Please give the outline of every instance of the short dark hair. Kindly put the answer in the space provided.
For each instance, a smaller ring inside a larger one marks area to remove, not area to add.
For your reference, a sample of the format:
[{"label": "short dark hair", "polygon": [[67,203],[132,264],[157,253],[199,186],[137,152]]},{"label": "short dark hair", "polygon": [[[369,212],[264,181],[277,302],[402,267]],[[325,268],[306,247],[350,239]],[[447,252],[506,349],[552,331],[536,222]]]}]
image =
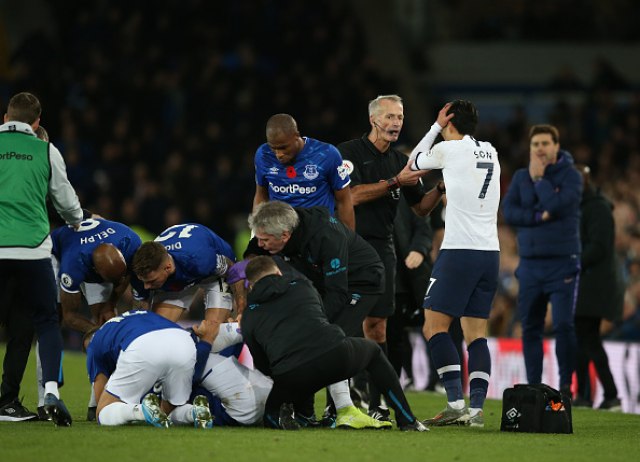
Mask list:
[{"label": "short dark hair", "polygon": [[246,278],[251,285],[252,285],[267,275],[275,272],[273,271],[278,269],[277,265],[271,256],[257,256],[248,263],[245,270]]},{"label": "short dark hair", "polygon": [[168,251],[160,242],[150,241],[142,244],[135,253],[132,262],[132,268],[135,274],[143,277],[152,271],[159,269],[168,255]]},{"label": "short dark hair", "polygon": [[42,110],[40,102],[36,96],[27,92],[22,92],[15,95],[10,99],[7,110],[8,120],[22,122],[31,125],[40,117]]},{"label": "short dark hair", "polygon": [[453,113],[454,117],[449,121],[453,124],[460,134],[467,135],[474,135],[478,121],[478,112],[474,104],[467,100],[454,100],[447,112],[447,114]]},{"label": "short dark hair", "polygon": [[36,136],[40,139],[46,142],[49,142],[49,136],[47,130],[41,125],[39,125],[35,131]]},{"label": "short dark hair", "polygon": [[560,139],[559,133],[558,129],[554,126],[549,124],[540,124],[532,126],[529,132],[529,142],[535,135],[542,134],[550,134],[554,143],[554,144],[558,144]]}]

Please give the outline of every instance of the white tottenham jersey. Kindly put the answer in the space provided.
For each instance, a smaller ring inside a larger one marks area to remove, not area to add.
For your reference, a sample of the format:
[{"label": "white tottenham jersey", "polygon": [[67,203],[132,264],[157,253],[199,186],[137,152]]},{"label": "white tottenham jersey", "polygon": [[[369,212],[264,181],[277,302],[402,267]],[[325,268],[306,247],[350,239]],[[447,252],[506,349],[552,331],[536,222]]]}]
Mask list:
[{"label": "white tottenham jersey", "polygon": [[434,124],[431,129],[414,149],[410,157],[411,170],[421,170],[442,169],[446,190],[446,223],[442,249],[461,249],[495,251],[500,250],[497,232],[497,218],[500,196],[500,166],[496,150],[490,143],[478,141],[467,135],[461,140],[453,140],[441,142],[430,148],[441,129],[438,124]]}]

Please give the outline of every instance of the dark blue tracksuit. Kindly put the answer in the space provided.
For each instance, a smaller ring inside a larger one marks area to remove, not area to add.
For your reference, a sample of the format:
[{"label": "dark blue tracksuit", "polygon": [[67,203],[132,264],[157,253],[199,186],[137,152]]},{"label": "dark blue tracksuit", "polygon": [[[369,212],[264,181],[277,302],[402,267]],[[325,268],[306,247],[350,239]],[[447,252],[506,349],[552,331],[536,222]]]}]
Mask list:
[{"label": "dark blue tracksuit", "polygon": [[[576,341],[573,322],[579,277],[581,248],[579,232],[580,206],[582,191],[582,179],[579,173],[573,166],[573,159],[567,151],[559,151],[557,162],[546,167],[543,179],[533,183],[527,168],[516,171],[503,202],[503,211],[507,223],[517,228],[517,238],[519,249],[520,263],[515,275],[519,279],[518,312],[522,323],[524,356],[528,383],[541,383],[543,358],[542,341],[547,304],[551,302],[553,323],[556,339],[556,354],[560,375],[560,388],[569,388],[575,367]],[[550,220],[543,222],[540,215],[547,210],[551,216]]]}]

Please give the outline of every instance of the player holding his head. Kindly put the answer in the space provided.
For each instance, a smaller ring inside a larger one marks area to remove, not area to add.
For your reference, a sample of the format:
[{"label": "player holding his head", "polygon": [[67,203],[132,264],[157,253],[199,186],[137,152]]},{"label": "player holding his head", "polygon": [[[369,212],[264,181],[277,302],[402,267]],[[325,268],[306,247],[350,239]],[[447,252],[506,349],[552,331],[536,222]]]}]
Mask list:
[{"label": "player holding his head", "polygon": [[[435,417],[424,422],[428,425],[444,425],[464,423],[480,427],[484,426],[483,407],[487,392],[491,369],[491,360],[486,338],[487,323],[497,286],[499,262],[499,246],[497,228],[497,215],[500,197],[500,166],[497,152],[490,143],[476,140],[473,136],[478,120],[477,110],[470,101],[457,100],[445,105],[438,113],[437,120],[413,151],[405,169],[415,171],[441,169],[446,187],[447,201],[446,227],[440,253],[436,259],[424,301],[425,317],[423,332],[428,342],[432,358],[447,393],[447,407]],[[461,361],[449,332],[449,326],[454,318],[460,318],[469,356],[470,408],[467,408],[462,392]],[[444,142],[432,145],[439,134],[444,138]]]}]

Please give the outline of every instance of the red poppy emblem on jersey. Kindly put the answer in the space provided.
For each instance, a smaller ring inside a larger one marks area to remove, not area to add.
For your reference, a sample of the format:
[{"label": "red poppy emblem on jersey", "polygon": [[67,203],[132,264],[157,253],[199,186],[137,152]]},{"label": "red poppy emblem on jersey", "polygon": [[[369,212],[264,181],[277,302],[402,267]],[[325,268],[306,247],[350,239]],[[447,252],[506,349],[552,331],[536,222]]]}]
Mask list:
[{"label": "red poppy emblem on jersey", "polygon": [[293,166],[289,166],[286,170],[286,176],[289,178],[295,178],[297,174],[294,167]]}]

